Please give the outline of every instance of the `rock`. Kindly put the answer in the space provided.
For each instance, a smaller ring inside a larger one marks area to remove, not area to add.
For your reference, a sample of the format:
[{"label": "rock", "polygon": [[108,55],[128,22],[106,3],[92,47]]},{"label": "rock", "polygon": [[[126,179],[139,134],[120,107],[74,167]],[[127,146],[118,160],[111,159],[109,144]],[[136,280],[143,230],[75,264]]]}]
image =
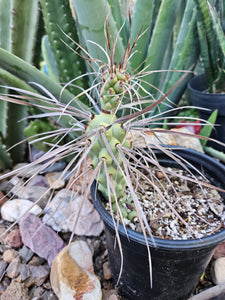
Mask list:
[{"label": "rock", "polygon": [[3,256],[3,260],[8,263],[11,263],[14,259],[15,258],[18,256],[18,252],[16,250],[12,249],[8,249],[4,251]]},{"label": "rock", "polygon": [[31,201],[23,199],[16,199],[8,201],[1,207],[1,214],[3,219],[8,221],[11,222],[17,221],[20,218],[28,211],[32,213],[33,214],[39,215],[42,211],[42,209],[37,205],[33,205],[35,204]]},{"label": "rock", "polygon": [[221,242],[216,248],[214,254],[214,258],[216,259],[221,257],[225,257],[225,241]]},{"label": "rock", "polygon": [[35,186],[48,187],[49,187],[49,184],[45,176],[39,175],[37,175],[28,182],[27,187]]},{"label": "rock", "polygon": [[51,172],[53,173],[48,173],[45,175],[49,185],[52,189],[59,189],[64,187],[65,185],[65,181],[61,172]]},{"label": "rock", "polygon": [[[129,133],[128,138],[129,140],[134,142],[133,143],[134,145],[143,146],[143,147],[147,145],[154,144],[161,144],[166,145],[179,146],[196,150],[203,153],[204,152],[202,148],[201,144],[198,138],[196,137],[189,136],[189,134],[193,134],[191,131],[184,127],[180,128],[174,128],[169,131],[171,132],[165,131],[161,128],[154,128],[154,132],[152,131],[147,131],[145,132],[133,130]],[[177,134],[173,133],[177,131]]]},{"label": "rock", "polygon": [[45,258],[50,266],[54,258],[61,250],[65,245],[62,239],[50,228],[41,222],[41,220],[36,216],[32,214],[29,214],[19,222],[19,226],[22,239],[23,243],[39,256]]},{"label": "rock", "polygon": [[214,261],[212,265],[211,270],[212,279],[215,284],[220,284],[225,283],[225,257],[220,257]]},{"label": "rock", "polygon": [[110,280],[112,277],[111,269],[110,268],[109,261],[107,261],[103,264],[102,268],[103,266],[103,275],[106,280]]},{"label": "rock", "polygon": [[16,197],[29,200],[33,202],[37,202],[38,206],[42,207],[43,209],[46,205],[50,196],[51,191],[49,187],[37,186],[31,186],[27,185],[29,186],[24,186],[20,188],[13,188],[12,192],[16,195]]},{"label": "rock", "polygon": [[4,261],[5,260],[0,260],[0,283],[1,281],[1,280],[3,277],[5,273],[5,271],[8,265],[8,262]]},{"label": "rock", "polygon": [[19,256],[17,256],[17,258],[16,256],[8,266],[6,270],[7,276],[10,278],[14,278],[16,277],[20,274],[21,260]]},{"label": "rock", "polygon": [[2,295],[1,298],[1,300],[29,300],[28,292],[28,288],[25,287],[24,284],[14,281],[12,281],[11,284],[10,284]]},{"label": "rock", "polygon": [[[43,220],[47,224],[52,227],[56,231],[62,231],[66,232],[69,231],[73,232],[78,235],[93,236],[99,236],[103,230],[103,223],[93,205],[88,199],[84,199],[82,196],[78,196],[75,192],[65,189],[61,189],[52,200],[46,207],[44,211],[45,213]],[[77,226],[74,228],[75,221]]]},{"label": "rock", "polygon": [[[177,146],[179,146],[192,149],[200,152],[204,153],[202,146],[199,139],[196,137],[194,137],[186,135],[185,134],[193,134],[191,131],[184,127],[180,128],[175,128],[170,130],[176,132],[180,134],[175,134],[174,136],[176,143]],[[184,134],[182,134],[183,132]]]},{"label": "rock", "polygon": [[32,259],[30,260],[29,265],[36,266],[38,266],[44,264],[46,260],[44,258],[34,255]]},{"label": "rock", "polygon": [[18,248],[22,246],[23,244],[21,238],[20,232],[19,229],[15,229],[9,233],[6,238],[6,240],[10,246],[10,247],[14,248]]},{"label": "rock", "polygon": [[37,164],[23,163],[19,163],[14,166],[13,170],[17,170],[17,175],[20,176],[18,177],[29,178],[39,173],[39,171],[43,168],[41,164]]},{"label": "rock", "polygon": [[49,273],[50,271],[48,266],[47,265],[41,266],[35,266],[23,264],[21,267],[20,274],[20,278],[23,283],[24,281],[25,286],[28,287],[29,287],[35,284],[37,286],[41,286],[46,280],[49,275]]},{"label": "rock", "polygon": [[50,275],[50,279],[52,287],[55,293],[60,300],[70,300],[79,299],[94,300],[98,300],[102,298],[101,286],[99,281],[97,277],[92,273],[93,268],[90,264],[91,251],[87,245],[84,241],[79,241],[71,244],[64,248],[55,258],[53,262]]},{"label": "rock", "polygon": [[61,161],[57,161],[59,162],[56,162],[46,167],[41,173],[45,173],[58,172],[64,170],[66,166],[66,162]]},{"label": "rock", "polygon": [[44,297],[40,297],[44,294],[45,290],[43,287],[35,287],[35,285],[32,289],[32,286],[29,290],[29,293],[30,299],[35,300],[40,300],[40,299],[42,300],[43,298]]},{"label": "rock", "polygon": [[4,294],[3,293],[7,288],[10,284],[11,280],[7,277],[3,277],[0,282],[0,295]]},{"label": "rock", "polygon": [[117,294],[116,290],[103,289],[103,291],[102,289],[103,295],[102,300],[117,300],[121,299],[117,296]]},{"label": "rock", "polygon": [[108,300],[119,300],[118,296],[114,294],[110,295],[110,296]]},{"label": "rock", "polygon": [[21,258],[22,263],[27,263],[29,260],[30,262],[30,260],[34,254],[33,251],[24,245],[19,251],[19,254]]}]

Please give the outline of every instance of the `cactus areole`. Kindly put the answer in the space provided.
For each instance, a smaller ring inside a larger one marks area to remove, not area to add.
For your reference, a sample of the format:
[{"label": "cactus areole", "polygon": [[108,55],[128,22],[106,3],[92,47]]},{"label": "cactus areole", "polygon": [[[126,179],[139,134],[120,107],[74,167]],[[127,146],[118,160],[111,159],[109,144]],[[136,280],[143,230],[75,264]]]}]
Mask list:
[{"label": "cactus areole", "polygon": [[[92,167],[95,168],[99,165],[101,161],[105,161],[106,168],[102,165],[97,179],[98,183],[98,188],[106,198],[109,198],[107,183],[107,178],[113,181],[113,185],[115,190],[110,192],[111,201],[115,201],[115,198],[119,199],[124,195],[124,191],[126,187],[126,183],[121,170],[123,170],[123,164],[119,154],[118,147],[121,146],[127,148],[131,147],[130,142],[126,138],[126,131],[122,126],[122,124],[114,123],[117,119],[115,113],[119,106],[126,91],[127,76],[116,68],[114,72],[104,71],[102,78],[102,85],[100,91],[100,96],[101,110],[100,114],[94,116],[91,121],[90,121],[86,130],[89,136],[89,141],[91,148],[89,156],[92,160]],[[107,168],[107,174],[105,174]]]}]

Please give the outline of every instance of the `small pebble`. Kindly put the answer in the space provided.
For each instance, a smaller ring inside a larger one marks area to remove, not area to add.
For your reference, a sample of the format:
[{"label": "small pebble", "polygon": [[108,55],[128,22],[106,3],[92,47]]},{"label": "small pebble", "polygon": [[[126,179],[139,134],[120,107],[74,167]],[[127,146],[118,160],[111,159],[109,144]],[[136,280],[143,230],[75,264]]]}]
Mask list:
[{"label": "small pebble", "polygon": [[211,270],[212,279],[215,284],[220,284],[225,283],[225,257],[220,257],[214,261],[212,265]]},{"label": "small pebble", "polygon": [[9,265],[6,270],[7,275],[9,278],[13,278],[17,277],[20,273],[21,264],[21,260],[19,256],[17,256],[17,257],[13,259],[13,260]]},{"label": "small pebble", "polygon": [[112,278],[112,275],[109,263],[107,260],[103,265],[102,268],[103,266],[103,273],[104,279],[109,280]]},{"label": "small pebble", "polygon": [[3,256],[3,260],[8,263],[11,263],[14,259],[15,258],[18,256],[18,252],[16,250],[12,249],[8,249],[4,251]]},{"label": "small pebble", "polygon": [[20,232],[19,229],[15,229],[9,233],[6,238],[6,240],[11,247],[14,248],[18,248],[22,246],[23,244],[21,238]]}]

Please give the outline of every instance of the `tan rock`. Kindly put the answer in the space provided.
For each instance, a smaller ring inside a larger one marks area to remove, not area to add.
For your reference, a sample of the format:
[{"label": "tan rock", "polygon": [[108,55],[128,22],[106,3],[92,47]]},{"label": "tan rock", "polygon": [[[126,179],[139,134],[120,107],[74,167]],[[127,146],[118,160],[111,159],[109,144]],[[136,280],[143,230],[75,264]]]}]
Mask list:
[{"label": "tan rock", "polygon": [[28,288],[25,287],[24,284],[14,281],[11,282],[11,283],[2,295],[1,298],[1,300],[11,300],[9,299],[18,300],[28,300],[30,299],[28,295]]},{"label": "tan rock", "polygon": [[107,260],[103,265],[103,275],[106,280],[108,280],[112,278],[112,275],[109,263]]},{"label": "tan rock", "polygon": [[171,130],[171,131],[179,133],[180,134],[175,134],[174,136],[176,143],[177,146],[179,146],[192,149],[203,153],[204,152],[201,144],[199,139],[197,137],[187,136],[190,134],[194,134],[186,128],[184,127],[181,128],[175,128]]},{"label": "tan rock", "polygon": [[3,260],[9,263],[11,263],[14,259],[15,258],[20,254],[15,250],[13,249],[8,249],[4,251],[3,256]]},{"label": "tan rock", "polygon": [[50,172],[52,173],[48,173],[45,175],[50,187],[53,189],[59,189],[64,187],[65,183],[65,181],[61,172]]},{"label": "tan rock", "polygon": [[220,284],[225,283],[225,257],[221,257],[217,259],[216,259],[212,265],[211,270],[212,279],[215,284]]},{"label": "tan rock", "polygon": [[162,145],[179,146],[187,148],[197,150],[195,151],[203,152],[203,150],[200,141],[197,137],[193,137],[189,135],[194,134],[186,128],[182,127],[183,128],[174,128],[170,130],[165,130],[161,128],[154,128],[153,130],[149,131],[137,131],[131,130],[129,134],[128,135],[128,139],[133,142],[134,147],[135,145],[139,147],[153,144],[154,145],[160,144]]},{"label": "tan rock", "polygon": [[53,290],[60,300],[75,300],[73,299],[81,300],[79,299],[88,300],[101,300],[102,298],[101,286],[98,278],[94,275],[93,270],[92,262],[90,263],[90,259],[92,260],[92,256],[91,251],[85,241],[77,241],[67,246],[57,255],[53,261],[50,275],[50,279]]}]

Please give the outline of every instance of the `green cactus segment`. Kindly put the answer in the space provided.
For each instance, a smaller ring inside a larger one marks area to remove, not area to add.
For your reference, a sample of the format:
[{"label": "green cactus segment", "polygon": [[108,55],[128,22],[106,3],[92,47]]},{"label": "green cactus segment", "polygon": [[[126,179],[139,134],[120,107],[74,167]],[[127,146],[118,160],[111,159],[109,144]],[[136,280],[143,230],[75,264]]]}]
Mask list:
[{"label": "green cactus segment", "polygon": [[[72,40],[78,43],[78,37],[75,24],[70,7],[69,1],[61,0],[51,1],[53,0],[40,0],[41,4],[44,18],[45,25],[52,51],[53,51],[59,72],[60,82],[64,83],[68,82],[76,77],[80,76],[85,68],[84,64],[84,60],[78,55],[76,55],[73,51],[77,51],[77,46]],[[81,91],[81,89],[76,88],[73,86],[67,87],[74,95],[78,95]],[[82,79],[77,79],[73,84],[84,88],[84,83]],[[66,46],[64,42],[67,44]]]},{"label": "green cactus segment", "polygon": [[28,62],[32,62],[33,54],[34,42],[34,38],[36,34],[37,23],[38,19],[38,1],[34,0],[13,0],[12,17],[12,27],[11,25],[12,33],[12,53],[23,59]]},{"label": "green cactus segment", "polygon": [[[11,23],[11,1],[0,0],[0,47],[1,47],[9,51],[10,51],[11,45],[10,41],[11,41],[10,31]],[[1,100],[0,101],[0,132],[5,138],[6,132],[6,128],[7,108],[7,103]],[[0,87],[0,93],[6,93],[6,89]]]},{"label": "green cactus segment", "polygon": [[141,63],[144,61],[147,54],[147,50],[149,42],[150,35],[152,28],[152,22],[149,20],[153,20],[154,0],[137,0],[135,3],[134,7],[134,11],[132,16],[131,37],[131,42],[133,43],[138,36],[146,30],[146,32],[137,40],[135,48],[136,54],[132,57],[130,62],[132,70],[133,69],[134,70],[139,67],[140,67]]},{"label": "green cactus segment", "polygon": [[[24,161],[25,149],[25,143],[21,143],[25,138],[24,129],[26,125],[27,119],[26,121],[27,114],[27,110],[28,112],[27,106],[14,104],[15,103],[8,103],[8,112],[7,125],[8,129],[7,130],[6,145],[9,147],[13,147],[10,151],[10,155],[14,163],[20,162]],[[20,143],[16,146],[14,147],[17,143]],[[16,125],[16,129],[15,131],[15,127]]]},{"label": "green cactus segment", "polygon": [[[126,138],[126,132],[119,123],[113,124],[116,120],[116,116],[102,112],[98,115],[95,115],[93,119],[89,123],[87,130],[87,133],[92,135],[89,139],[90,143],[93,143],[92,147],[89,153],[89,155],[92,160],[92,165],[94,169],[104,158],[107,166],[107,171],[109,175],[112,179],[114,183],[117,199],[120,199],[124,194],[126,183],[124,178],[115,161],[113,155],[123,170],[123,164],[120,158],[117,148],[119,144],[125,147],[130,148],[130,142]],[[105,197],[109,198],[108,196],[107,181],[107,177],[105,173],[104,167],[102,167],[100,174],[98,178],[99,185],[99,189]],[[108,145],[106,145],[102,137],[100,136],[96,140],[95,132],[103,131],[107,140]],[[116,200],[112,192],[111,199]],[[110,148],[111,151],[107,150]]]},{"label": "green cactus segment", "polygon": [[[108,62],[105,53],[100,49],[98,45],[99,45],[105,49],[106,41],[105,31],[106,19],[110,30],[110,38],[112,49],[116,41],[115,54],[114,61],[117,63],[121,62],[124,54],[124,46],[121,38],[118,34],[117,26],[110,10],[109,3],[105,0],[73,0],[72,2],[74,7],[82,36],[82,40],[85,41],[85,44],[91,57],[94,59],[100,60],[104,62]],[[98,72],[98,65],[93,61],[93,66]],[[90,41],[94,41],[96,43],[91,43]]]},{"label": "green cactus segment", "polygon": [[12,162],[9,154],[6,150],[6,146],[3,143],[0,137],[0,170],[4,170],[11,167]]},{"label": "green cactus segment", "polygon": [[10,31],[11,23],[11,2],[10,0],[6,1],[4,0],[0,0],[0,47],[1,47],[9,51],[10,51],[11,45],[10,41],[11,41]]},{"label": "green cactus segment", "polygon": [[103,73],[102,79],[103,77],[103,85],[101,93],[101,97],[100,101],[102,109],[108,111],[113,111],[119,106],[120,102],[121,99],[126,89],[124,85],[124,84],[128,82],[126,78],[126,75],[118,69],[117,68],[116,72],[111,73],[107,72]]}]

